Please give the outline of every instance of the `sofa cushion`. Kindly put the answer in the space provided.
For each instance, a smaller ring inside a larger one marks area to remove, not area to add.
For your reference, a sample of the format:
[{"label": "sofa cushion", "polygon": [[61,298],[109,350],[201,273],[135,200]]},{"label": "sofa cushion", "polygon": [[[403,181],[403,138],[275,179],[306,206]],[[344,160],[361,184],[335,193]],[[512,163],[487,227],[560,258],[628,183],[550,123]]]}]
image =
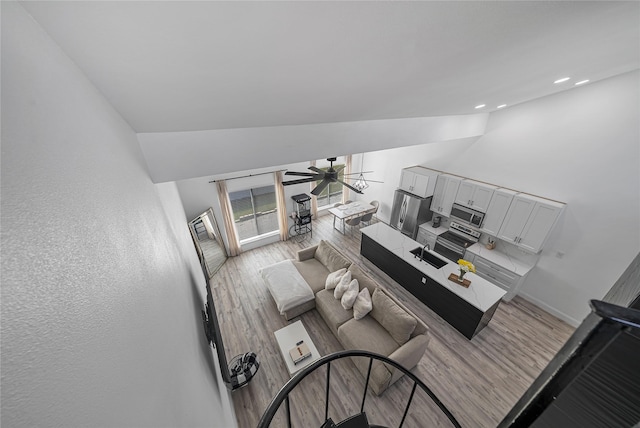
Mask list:
[{"label": "sofa cushion", "polygon": [[354,279],[350,283],[347,290],[346,290],[341,299],[341,305],[345,310],[352,309],[359,292],[358,280]]},{"label": "sofa cushion", "polygon": [[338,333],[337,332],[339,327],[347,321],[353,318],[353,314],[352,310],[345,310],[342,306],[340,300],[335,299],[331,290],[325,290],[323,289],[316,294],[315,299],[317,312],[318,311],[325,322],[330,328],[335,336],[337,337]]},{"label": "sofa cushion", "polygon": [[[347,349],[353,349],[364,350],[380,354],[386,356],[390,355],[399,348],[398,344],[389,333],[386,329],[381,326],[377,321],[370,316],[366,316],[360,320],[352,319],[346,322],[338,328],[338,338],[342,345]],[[371,379],[371,385],[377,395],[385,389],[391,378],[391,371],[386,365],[375,359],[372,366]],[[365,358],[354,357],[352,360],[360,372],[366,377],[369,360]]]},{"label": "sofa cushion", "polygon": [[330,272],[336,271],[342,268],[348,268],[352,263],[341,254],[333,247],[327,242],[323,240],[319,244],[317,249],[315,253],[315,258],[321,262]]},{"label": "sofa cushion", "polygon": [[411,335],[416,328],[417,320],[403,309],[384,293],[381,289],[377,288],[372,295],[372,304],[373,308],[370,314],[382,327],[384,327],[398,344],[402,345],[408,341]]},{"label": "sofa cushion", "polygon": [[351,274],[350,272],[346,272],[341,278],[337,286],[336,287],[333,291],[334,295],[334,298],[339,299],[341,299],[343,295],[347,290],[348,289],[351,282]]},{"label": "sofa cushion", "polygon": [[361,268],[354,264],[352,264],[348,269],[352,274],[352,279],[358,279],[361,291],[365,286],[369,291],[370,295],[373,295],[373,293],[377,287],[377,285],[375,281],[363,272]]},{"label": "sofa cushion", "polygon": [[346,269],[342,268],[334,272],[332,272],[328,275],[326,280],[325,283],[325,289],[326,289],[330,290],[335,288],[339,282],[342,276],[346,273]]},{"label": "sofa cushion", "polygon": [[372,302],[370,294],[368,288],[363,287],[356,298],[353,306],[354,318],[356,320],[360,320],[372,310]]},{"label": "sofa cushion", "polygon": [[314,258],[302,262],[298,261],[293,262],[295,267],[300,273],[314,293],[314,294],[323,289],[324,289],[327,276],[330,272],[323,264]]}]

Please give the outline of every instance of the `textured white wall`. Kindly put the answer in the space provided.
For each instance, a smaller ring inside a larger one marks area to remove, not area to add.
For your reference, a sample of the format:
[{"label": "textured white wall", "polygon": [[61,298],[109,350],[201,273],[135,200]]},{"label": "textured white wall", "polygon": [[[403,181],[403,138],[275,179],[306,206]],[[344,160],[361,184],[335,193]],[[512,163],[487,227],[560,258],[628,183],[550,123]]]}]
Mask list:
[{"label": "textured white wall", "polygon": [[524,296],[574,325],[578,325],[589,311],[588,300],[602,298],[640,251],[640,99],[640,73],[632,72],[512,107],[491,114],[485,135],[472,144],[440,143],[366,154],[365,169],[375,170],[377,176],[384,171],[384,191],[376,191],[373,185],[365,199],[381,199],[381,217],[388,220],[388,206],[399,181],[399,168],[418,164],[566,202],[567,208],[546,247],[541,253],[537,268],[529,275],[521,292]]},{"label": "textured white wall", "polygon": [[199,311],[203,300],[204,282],[188,232],[176,185],[155,186],[149,179],[135,134],[72,63],[16,2],[2,2],[2,314],[2,397],[1,426],[123,427],[128,426],[229,426],[234,423],[223,406],[226,399],[216,378],[216,363],[203,337]]}]

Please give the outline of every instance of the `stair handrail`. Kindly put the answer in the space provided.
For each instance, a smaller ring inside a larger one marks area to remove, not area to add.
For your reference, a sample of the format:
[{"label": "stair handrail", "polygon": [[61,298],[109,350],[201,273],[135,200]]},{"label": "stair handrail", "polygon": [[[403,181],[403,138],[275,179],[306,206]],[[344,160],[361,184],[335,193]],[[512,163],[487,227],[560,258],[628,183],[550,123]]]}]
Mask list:
[{"label": "stair handrail", "polygon": [[321,366],[327,365],[327,372],[325,406],[325,421],[328,417],[329,397],[329,388],[331,361],[349,357],[369,357],[369,364],[360,411],[363,411],[371,372],[372,364],[374,359],[378,360],[393,366],[401,371],[414,382],[399,428],[401,428],[407,415],[409,409],[417,386],[421,388],[443,412],[455,428],[462,428],[453,415],[431,390],[429,387],[410,371],[395,361],[383,355],[363,350],[345,350],[326,355],[308,366],[301,370],[288,381],[284,384],[265,410],[258,424],[257,428],[268,428],[270,425],[275,414],[280,407],[283,401],[285,401],[288,428],[291,428],[291,419],[289,401],[289,395],[293,390],[302,380]]}]

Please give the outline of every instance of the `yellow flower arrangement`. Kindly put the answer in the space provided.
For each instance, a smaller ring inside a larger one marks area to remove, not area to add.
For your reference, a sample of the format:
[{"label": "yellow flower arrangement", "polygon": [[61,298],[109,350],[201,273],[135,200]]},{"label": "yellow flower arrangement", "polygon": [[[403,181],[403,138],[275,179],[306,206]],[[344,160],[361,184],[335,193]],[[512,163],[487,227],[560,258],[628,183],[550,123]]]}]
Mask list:
[{"label": "yellow flower arrangement", "polygon": [[461,282],[463,278],[466,273],[469,272],[475,273],[476,271],[475,266],[470,262],[463,259],[459,259],[458,262],[459,267],[460,271],[459,278]]}]

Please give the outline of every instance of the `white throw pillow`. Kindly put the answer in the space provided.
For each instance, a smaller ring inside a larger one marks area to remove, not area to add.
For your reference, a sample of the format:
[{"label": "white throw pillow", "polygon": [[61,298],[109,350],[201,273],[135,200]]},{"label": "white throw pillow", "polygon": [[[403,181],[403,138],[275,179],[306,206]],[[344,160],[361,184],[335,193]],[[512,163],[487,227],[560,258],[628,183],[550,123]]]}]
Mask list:
[{"label": "white throw pillow", "polygon": [[359,320],[369,313],[372,309],[372,300],[368,288],[364,287],[358,294],[355,301],[353,305],[354,319]]},{"label": "white throw pillow", "polygon": [[341,278],[334,291],[334,298],[339,299],[341,299],[344,293],[348,288],[350,283],[351,283],[351,272],[347,271]]},{"label": "white throw pillow", "polygon": [[345,273],[346,272],[346,268],[342,268],[337,271],[330,273],[327,277],[325,284],[325,289],[330,290],[335,289],[341,278]]},{"label": "white throw pillow", "polygon": [[350,283],[348,287],[347,291],[345,291],[341,299],[341,304],[344,309],[348,310],[352,308],[356,299],[358,295],[359,288],[359,284],[357,279],[353,279]]}]

